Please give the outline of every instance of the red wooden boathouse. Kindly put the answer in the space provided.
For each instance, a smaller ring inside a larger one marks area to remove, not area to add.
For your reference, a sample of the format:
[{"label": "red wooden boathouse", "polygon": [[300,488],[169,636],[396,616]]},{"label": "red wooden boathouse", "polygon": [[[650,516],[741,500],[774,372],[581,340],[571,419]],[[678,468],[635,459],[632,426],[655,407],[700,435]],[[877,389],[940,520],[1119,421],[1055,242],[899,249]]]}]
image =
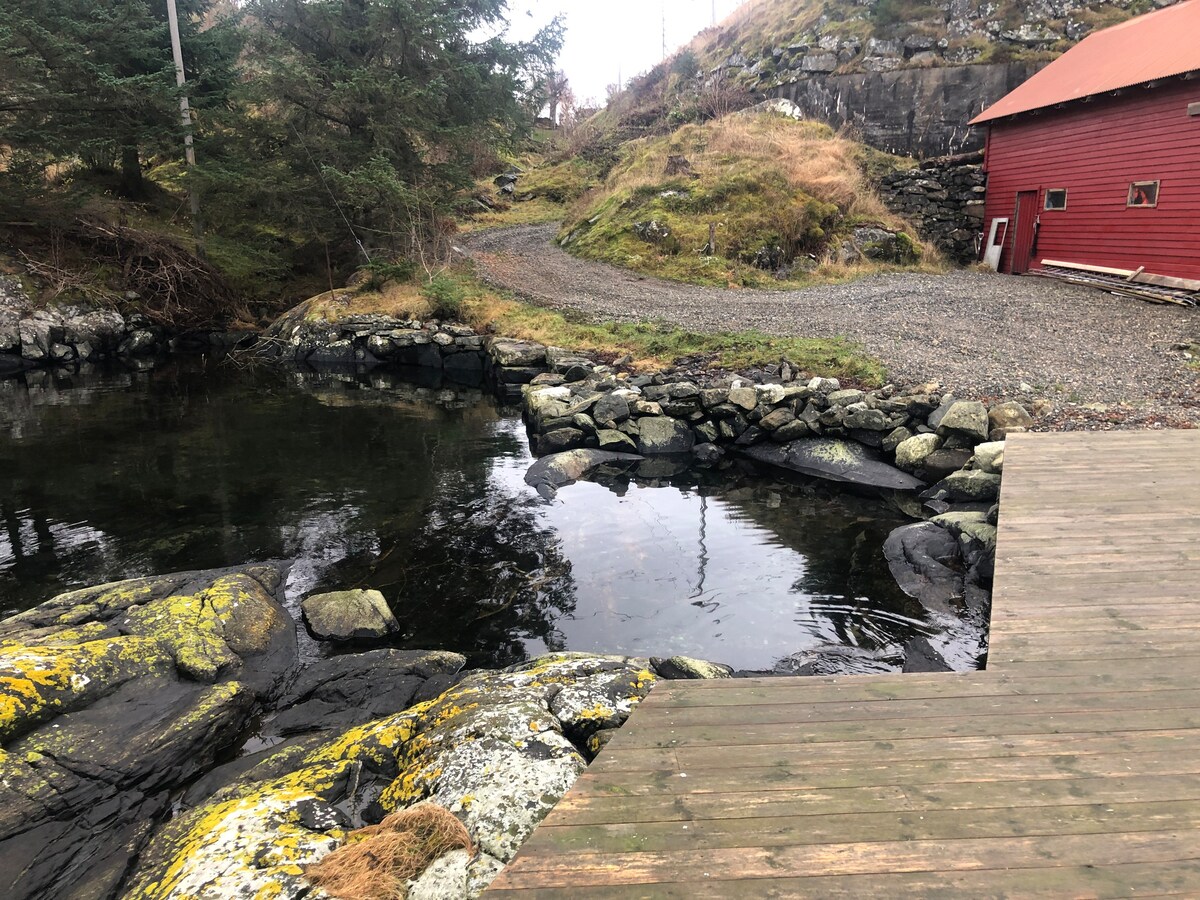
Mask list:
[{"label": "red wooden boathouse", "polygon": [[1197,282],[1200,278],[1200,0],[1187,0],[1090,35],[975,118],[971,124],[987,126],[985,165],[988,177],[982,250],[1001,271],[1019,274],[1048,260]]}]

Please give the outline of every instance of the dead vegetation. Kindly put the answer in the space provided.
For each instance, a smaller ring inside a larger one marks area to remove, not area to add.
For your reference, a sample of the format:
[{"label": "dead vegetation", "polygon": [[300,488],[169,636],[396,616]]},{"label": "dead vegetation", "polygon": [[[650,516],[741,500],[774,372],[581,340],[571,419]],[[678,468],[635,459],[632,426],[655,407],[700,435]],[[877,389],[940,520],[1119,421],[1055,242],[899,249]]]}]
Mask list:
[{"label": "dead vegetation", "polygon": [[[937,253],[919,242],[910,226],[887,210],[870,183],[866,165],[880,156],[826,125],[775,114],[746,111],[699,125],[686,125],[671,134],[627,143],[603,186],[584,195],[569,211],[559,236],[572,253],[647,274],[704,284],[764,287],[839,280],[889,266],[938,265]],[[857,226],[879,226],[896,235],[897,252],[868,259],[846,259],[842,247]]]},{"label": "dead vegetation", "polygon": [[342,900],[403,900],[407,895],[407,882],[420,874],[436,859],[453,850],[462,849],[473,852],[472,840],[464,825],[449,810],[434,804],[421,804],[412,808],[391,814],[380,823],[351,832],[347,843],[304,871],[308,879],[329,894]]}]

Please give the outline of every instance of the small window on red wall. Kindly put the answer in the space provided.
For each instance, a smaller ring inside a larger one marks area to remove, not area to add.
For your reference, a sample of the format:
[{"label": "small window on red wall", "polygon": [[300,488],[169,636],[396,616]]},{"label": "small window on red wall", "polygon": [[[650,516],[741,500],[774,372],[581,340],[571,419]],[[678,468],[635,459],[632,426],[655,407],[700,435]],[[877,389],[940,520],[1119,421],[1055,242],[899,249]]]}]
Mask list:
[{"label": "small window on red wall", "polygon": [[1045,195],[1044,210],[1065,210],[1067,207],[1067,189],[1047,189]]},{"label": "small window on red wall", "polygon": [[1159,188],[1160,181],[1131,182],[1127,202],[1127,207],[1157,207]]}]

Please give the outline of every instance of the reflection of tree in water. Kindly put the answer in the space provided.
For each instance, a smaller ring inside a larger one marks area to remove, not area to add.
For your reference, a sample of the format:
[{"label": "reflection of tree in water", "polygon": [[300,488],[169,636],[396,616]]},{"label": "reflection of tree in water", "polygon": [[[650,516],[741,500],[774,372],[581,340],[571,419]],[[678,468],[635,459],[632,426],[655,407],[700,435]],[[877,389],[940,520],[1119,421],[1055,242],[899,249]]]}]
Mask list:
[{"label": "reflection of tree in water", "polygon": [[564,637],[556,630],[556,621],[575,612],[577,590],[570,565],[553,530],[541,525],[529,500],[508,493],[492,482],[485,488],[467,483],[448,487],[428,508],[414,532],[385,540],[379,557],[358,557],[343,564],[326,579],[382,590],[402,626],[401,645],[416,648],[447,648],[468,654],[472,665],[503,666],[527,659],[526,641],[538,641],[553,651],[565,649]]}]

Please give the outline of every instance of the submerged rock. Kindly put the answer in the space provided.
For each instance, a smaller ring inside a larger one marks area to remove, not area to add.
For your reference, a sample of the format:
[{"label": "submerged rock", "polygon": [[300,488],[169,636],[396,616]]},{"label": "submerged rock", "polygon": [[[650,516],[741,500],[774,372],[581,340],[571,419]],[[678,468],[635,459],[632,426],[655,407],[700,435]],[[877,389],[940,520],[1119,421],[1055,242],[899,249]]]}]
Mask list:
[{"label": "submerged rock", "polygon": [[0,854],[0,895],[10,899],[76,895],[85,872],[88,897],[114,896],[132,859],[169,808],[171,793],[210,767],[218,755],[243,732],[261,701],[274,694],[296,658],[295,630],[289,616],[275,598],[283,573],[274,566],[254,566],[236,570],[196,572],[127,581],[71,592],[0,622]]},{"label": "submerged rock", "polygon": [[126,896],[130,900],[186,896],[299,898],[318,896],[303,876],[303,865],[316,861],[344,842],[349,829],[428,800],[451,810],[465,823],[477,846],[474,859],[456,850],[415,881],[426,884],[416,896],[437,896],[435,886],[465,887],[465,896],[477,896],[583,771],[590,744],[602,743],[602,735],[621,724],[656,681],[642,660],[561,653],[501,672],[483,672],[470,675],[435,699],[398,714],[356,727],[312,747],[291,748],[268,756],[238,780],[163,828],[142,855]]},{"label": "submerged rock", "polygon": [[361,590],[357,589],[311,595],[302,601],[301,606],[304,618],[313,634],[319,639],[344,641],[378,639],[398,630],[399,625],[381,593],[376,590]]},{"label": "submerged rock", "polygon": [[524,477],[526,483],[537,490],[539,494],[548,499],[555,496],[557,488],[572,484],[599,466],[611,463],[633,463],[643,460],[641,455],[606,450],[590,449],[576,449],[553,454],[537,460],[530,466]]},{"label": "submerged rock", "polygon": [[961,601],[964,595],[963,564],[958,542],[950,531],[932,522],[923,522],[899,527],[891,532],[884,544],[883,551],[890,570],[898,585],[907,595],[915,598],[925,607],[946,613],[953,613],[953,603]]},{"label": "submerged rock", "polygon": [[758,445],[747,448],[742,452],[752,459],[812,476],[834,481],[872,487],[902,490],[914,490],[925,487],[923,482],[880,459],[876,453],[858,443],[827,438],[808,438],[777,446]]},{"label": "submerged rock", "polygon": [[903,651],[894,647],[884,648],[873,651],[862,648],[835,644],[827,644],[787,656],[777,661],[773,670],[779,674],[800,676],[813,675],[876,674],[898,671],[903,663]]}]

